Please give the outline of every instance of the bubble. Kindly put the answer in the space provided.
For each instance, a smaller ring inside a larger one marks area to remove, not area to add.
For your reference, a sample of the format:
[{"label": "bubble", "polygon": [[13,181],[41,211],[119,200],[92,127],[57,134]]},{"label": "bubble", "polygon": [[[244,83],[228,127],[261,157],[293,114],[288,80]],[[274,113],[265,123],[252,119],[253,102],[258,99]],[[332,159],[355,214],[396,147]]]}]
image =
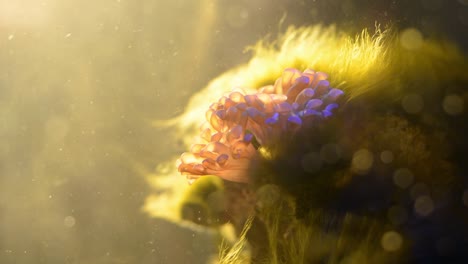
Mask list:
[{"label": "bubble", "polygon": [[359,174],[364,174],[372,167],[373,161],[373,155],[369,150],[365,149],[361,149],[359,150],[353,154],[352,161],[352,167],[353,171]]},{"label": "bubble", "polygon": [[421,96],[417,94],[407,94],[402,100],[402,106],[404,110],[408,113],[412,114],[416,114],[420,112],[423,108],[424,106],[424,102]]},{"label": "bubble", "polygon": [[301,161],[302,169],[303,167],[304,171],[311,173],[314,173],[320,170],[322,163],[319,153],[313,152],[307,153],[309,154],[304,155]]},{"label": "bubble", "polygon": [[462,199],[465,206],[468,207],[468,189],[466,189],[463,194]]},{"label": "bubble", "polygon": [[414,208],[417,214],[421,216],[427,216],[432,213],[432,212],[434,209],[434,205],[432,200],[429,196],[425,195],[417,198],[414,205]]},{"label": "bubble", "polygon": [[388,150],[386,150],[382,152],[381,153],[380,157],[383,163],[388,164],[392,162],[394,158],[394,156],[392,152]]},{"label": "bubble", "polygon": [[408,218],[408,214],[405,208],[404,208],[400,206],[392,206],[388,211],[387,215],[390,221],[395,225],[399,225],[405,222]]},{"label": "bubble", "polygon": [[463,112],[464,105],[464,101],[463,100],[460,96],[456,95],[447,95],[443,100],[442,105],[445,112],[450,115],[457,115]]},{"label": "bubble", "polygon": [[398,232],[394,231],[388,231],[382,236],[381,240],[381,244],[382,248],[386,251],[390,251],[391,252],[396,251],[400,249],[403,243],[403,241],[402,237]]},{"label": "bubble", "polygon": [[393,182],[399,187],[403,189],[405,189],[409,187],[412,184],[414,177],[412,173],[409,169],[405,168],[401,168],[397,170],[396,170],[393,176]]},{"label": "bubble", "polygon": [[423,196],[429,196],[430,192],[429,188],[426,184],[422,183],[416,183],[411,189],[410,194],[413,200],[416,200],[418,197]]},{"label": "bubble", "polygon": [[408,28],[401,32],[400,37],[400,43],[402,47],[408,50],[414,50],[419,49],[423,42],[423,37],[420,31],[414,28]]},{"label": "bubble", "polygon": [[72,216],[68,216],[64,218],[64,226],[70,228],[74,226],[76,222],[75,218]]},{"label": "bubble", "polygon": [[334,144],[327,144],[323,146],[320,151],[320,158],[326,163],[330,164],[334,164],[340,159],[341,155],[341,151],[338,145]]}]

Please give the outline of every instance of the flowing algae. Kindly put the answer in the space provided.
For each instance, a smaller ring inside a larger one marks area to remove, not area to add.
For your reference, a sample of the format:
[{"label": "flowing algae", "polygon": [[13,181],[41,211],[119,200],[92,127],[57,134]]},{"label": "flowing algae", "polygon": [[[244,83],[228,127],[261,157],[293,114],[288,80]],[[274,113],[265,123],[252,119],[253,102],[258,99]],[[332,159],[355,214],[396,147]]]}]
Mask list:
[{"label": "flowing algae", "polygon": [[[333,27],[314,26],[289,29],[273,43],[262,41],[250,48],[254,55],[249,62],[229,71],[210,82],[206,88],[192,97],[184,114],[165,123],[176,127],[187,145],[193,144],[194,127],[204,122],[206,108],[234,88],[241,88],[247,105],[254,105],[261,93],[270,89],[278,77],[288,78],[292,89],[300,84],[300,75],[281,74],[286,68],[313,69],[327,73],[329,84],[345,93],[338,106],[331,115],[322,111],[310,126],[294,127],[294,135],[287,129],[279,129],[281,135],[269,141],[264,137],[270,128],[258,129],[281,120],[281,115],[258,115],[246,109],[247,118],[255,119],[257,124],[243,134],[243,149],[228,155],[228,148],[198,146],[190,158],[182,156],[179,171],[189,175],[197,174],[195,183],[185,190],[198,198],[183,200],[182,207],[195,201],[205,212],[204,217],[215,218],[204,223],[216,227],[231,222],[239,240],[221,248],[219,263],[410,263],[456,261],[466,259],[467,210],[461,199],[466,188],[466,165],[467,150],[464,136],[467,132],[466,111],[468,72],[466,57],[452,44],[443,40],[425,39],[411,31],[400,32],[392,27],[382,30],[378,26],[372,35],[366,30],[353,37]],[[228,119],[224,113],[231,104],[220,100],[206,115],[217,132],[204,138],[208,141],[226,142],[234,138],[234,130],[224,129],[221,122],[238,122],[242,119]],[[215,172],[203,169],[208,167],[220,171],[230,160],[247,159],[238,169],[243,170],[241,178],[220,176],[224,181],[224,186],[214,184],[203,194],[196,182]],[[291,106],[288,111],[293,111],[285,124],[304,124],[293,115],[304,116],[294,110],[301,106]],[[224,207],[215,207],[209,197],[219,189]],[[243,155],[244,151],[256,151],[259,155]],[[264,100],[258,109],[270,109]],[[261,145],[250,145],[252,137]],[[320,86],[310,87],[317,94]],[[271,109],[284,109],[282,104]],[[255,100],[248,94],[257,94]]]}]

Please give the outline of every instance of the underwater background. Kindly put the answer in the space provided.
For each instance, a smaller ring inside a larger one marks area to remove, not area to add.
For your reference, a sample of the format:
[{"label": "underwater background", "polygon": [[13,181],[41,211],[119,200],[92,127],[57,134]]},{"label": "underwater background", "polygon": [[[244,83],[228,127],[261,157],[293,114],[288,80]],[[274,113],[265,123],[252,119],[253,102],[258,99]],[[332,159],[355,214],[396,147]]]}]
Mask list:
[{"label": "underwater background", "polygon": [[273,40],[290,26],[325,25],[336,24],[338,29],[355,34],[366,28],[373,29],[376,22],[383,24],[392,23],[398,28],[415,28],[426,37],[441,37],[453,41],[466,53],[468,44],[468,2],[463,0],[374,1],[368,0],[315,0],[311,1],[261,0],[252,1],[200,0],[151,1],[107,0],[94,1],[48,0],[0,0],[0,263],[208,263],[217,252],[217,238],[210,230],[151,215],[144,207],[149,196],[158,194],[158,183],[152,185],[148,176],[159,166],[166,163],[186,150],[181,138],[170,128],[155,125],[155,121],[170,119],[182,113],[190,97],[218,75],[249,60],[252,53],[244,49],[262,39]]}]

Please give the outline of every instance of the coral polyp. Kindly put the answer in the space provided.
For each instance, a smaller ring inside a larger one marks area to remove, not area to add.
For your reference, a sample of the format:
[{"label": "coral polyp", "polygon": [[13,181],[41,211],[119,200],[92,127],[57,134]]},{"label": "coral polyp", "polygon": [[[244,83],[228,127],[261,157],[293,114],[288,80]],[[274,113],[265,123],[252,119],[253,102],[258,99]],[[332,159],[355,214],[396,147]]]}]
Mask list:
[{"label": "coral polyp", "polygon": [[260,152],[258,148],[272,144],[283,136],[291,136],[303,127],[309,127],[330,117],[338,106],[337,100],[344,94],[342,90],[331,87],[326,74],[308,69],[303,72],[292,68],[287,68],[274,84],[260,88],[257,93],[246,94],[241,90],[235,90],[221,98],[210,106],[206,114],[206,123],[202,125],[200,138],[205,142],[192,145],[190,152],[183,153],[178,162],[178,169],[181,173],[186,174],[188,179],[192,181],[204,175],[215,175],[229,181],[246,183],[250,181],[247,171],[250,163]]}]

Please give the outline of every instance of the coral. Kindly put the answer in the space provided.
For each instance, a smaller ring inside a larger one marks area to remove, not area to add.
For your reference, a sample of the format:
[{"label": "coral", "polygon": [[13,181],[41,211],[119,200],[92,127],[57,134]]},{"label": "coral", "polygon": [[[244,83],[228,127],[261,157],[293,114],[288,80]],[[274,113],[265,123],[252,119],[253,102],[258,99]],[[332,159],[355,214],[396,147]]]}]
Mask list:
[{"label": "coral", "polygon": [[283,137],[292,137],[296,131],[313,126],[332,115],[332,110],[338,107],[337,100],[343,93],[340,89],[331,88],[325,73],[308,70],[301,72],[296,69],[286,69],[280,78],[276,80],[274,85],[262,87],[257,93],[244,95],[241,91],[234,91],[227,95],[220,98],[217,102],[212,104],[206,114],[207,123],[202,126],[201,138],[205,140],[205,143],[192,145],[191,152],[183,153],[179,161],[178,170],[187,176],[188,180],[194,180],[203,175],[215,175],[229,181],[248,183],[250,179],[247,173],[251,161],[261,154],[260,148],[274,144]]}]

